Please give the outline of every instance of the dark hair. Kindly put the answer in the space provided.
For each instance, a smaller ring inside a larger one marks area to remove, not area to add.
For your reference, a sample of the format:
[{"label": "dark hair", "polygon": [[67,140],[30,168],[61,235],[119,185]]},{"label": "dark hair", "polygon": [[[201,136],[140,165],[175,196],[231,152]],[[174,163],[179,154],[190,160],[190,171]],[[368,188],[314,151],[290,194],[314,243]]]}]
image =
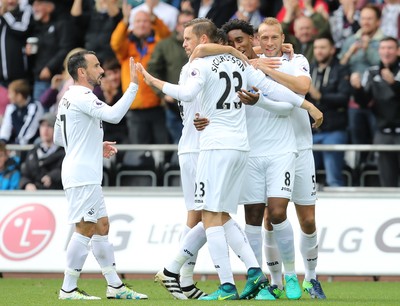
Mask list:
[{"label": "dark hair", "polygon": [[380,40],[380,42],[389,41],[393,41],[396,45],[398,48],[399,46],[400,45],[398,40],[396,38],[389,36],[387,37],[385,37]]},{"label": "dark hair", "polygon": [[217,42],[222,45],[226,45],[228,44],[228,40],[227,33],[221,29],[217,29],[217,38],[218,36]]},{"label": "dark hair", "polygon": [[193,11],[189,10],[183,10],[179,12],[178,17],[179,19],[179,16],[191,16],[195,17],[195,13]]},{"label": "dark hair", "polygon": [[221,28],[225,33],[228,33],[233,30],[240,30],[250,36],[254,36],[255,30],[253,26],[248,22],[244,20],[234,19],[232,19],[225,23]]},{"label": "dark hair", "polygon": [[6,142],[5,142],[2,140],[0,140],[0,152],[3,152],[7,153]]},{"label": "dark hair", "polygon": [[8,85],[8,90],[11,90],[15,92],[21,94],[26,100],[31,94],[31,87],[27,79],[18,79],[13,81]]},{"label": "dark hair", "polygon": [[115,57],[113,57],[105,59],[103,64],[102,67],[105,70],[114,70],[121,69],[121,66],[119,62]]},{"label": "dark hair", "polygon": [[334,46],[335,46],[335,43],[331,35],[329,34],[320,34],[322,35],[318,35],[314,40],[314,41],[318,39],[324,39],[328,40],[331,45]]},{"label": "dark hair", "polygon": [[198,38],[203,35],[207,36],[211,42],[218,42],[217,28],[216,26],[210,19],[206,18],[195,18],[184,25],[185,28],[190,27],[192,27],[192,31]]},{"label": "dark hair", "polygon": [[80,51],[73,54],[69,59],[67,65],[68,72],[73,79],[74,81],[78,80],[78,74],[77,72],[79,68],[87,68],[87,62],[85,56],[91,54],[96,56],[95,52],[91,51],[83,50],[85,51]]},{"label": "dark hair", "polygon": [[372,9],[375,13],[378,20],[380,20],[382,15],[382,11],[381,10],[378,6],[371,3],[369,3],[365,5],[361,10],[361,11],[365,9]]}]

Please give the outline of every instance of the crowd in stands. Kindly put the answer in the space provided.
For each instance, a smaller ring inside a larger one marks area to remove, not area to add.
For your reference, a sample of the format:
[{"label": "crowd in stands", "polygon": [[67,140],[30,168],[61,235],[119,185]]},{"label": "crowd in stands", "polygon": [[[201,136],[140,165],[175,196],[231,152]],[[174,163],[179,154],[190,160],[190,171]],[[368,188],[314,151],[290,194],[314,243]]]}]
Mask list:
[{"label": "crowd in stands", "polygon": [[[95,51],[105,71],[101,86],[93,91],[103,101],[113,106],[129,85],[129,58],[132,57],[156,77],[173,83],[177,82],[181,68],[188,60],[182,45],[184,24],[195,17],[208,17],[219,27],[232,18],[248,20],[256,29],[266,16],[276,17],[282,24],[286,41],[293,45],[294,52],[304,54],[310,63],[312,85],[306,98],[324,112],[324,124],[313,132],[314,144],[400,144],[400,0],[287,0],[277,1],[255,0],[33,0],[0,0],[0,189],[61,189],[60,172],[63,150],[52,143],[53,128],[58,102],[72,81],[66,70],[66,62],[73,52],[84,49]],[[117,125],[104,124],[105,140],[115,141],[119,144],[176,144],[181,136],[182,125],[177,101],[150,87],[140,79],[138,93],[124,119]],[[354,186],[359,185],[362,169],[372,165],[378,167],[381,186],[399,187],[400,152],[358,152],[350,163],[344,152],[315,152],[316,168],[325,171],[325,179],[320,183],[330,186],[345,186],[342,169],[351,168]],[[120,156],[117,161],[135,167],[151,164],[154,160],[150,153],[134,151]],[[9,152],[4,144],[35,144],[30,152]],[[172,154],[164,162],[177,165],[176,155]]]}]

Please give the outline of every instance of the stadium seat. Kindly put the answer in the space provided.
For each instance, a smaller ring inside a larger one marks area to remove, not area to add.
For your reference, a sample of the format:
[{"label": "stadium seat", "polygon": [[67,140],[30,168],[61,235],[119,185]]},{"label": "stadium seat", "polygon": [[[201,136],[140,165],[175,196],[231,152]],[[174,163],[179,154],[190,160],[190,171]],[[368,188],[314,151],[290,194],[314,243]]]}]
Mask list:
[{"label": "stadium seat", "polygon": [[[353,176],[350,168],[346,168],[342,170],[342,174],[344,183],[344,186],[350,187],[353,183]],[[322,185],[326,185],[326,171],[322,169],[318,170],[316,170],[316,182]]]},{"label": "stadium seat", "polygon": [[130,169],[132,170],[119,170],[116,176],[116,186],[157,186],[157,177],[155,172],[151,170],[134,170]]},{"label": "stadium seat", "polygon": [[363,170],[360,175],[360,186],[365,187],[379,187],[381,186],[379,176],[379,172],[380,171],[371,169],[369,170]]},{"label": "stadium seat", "polygon": [[181,186],[181,183],[180,170],[169,170],[164,173],[163,184],[163,186]]}]

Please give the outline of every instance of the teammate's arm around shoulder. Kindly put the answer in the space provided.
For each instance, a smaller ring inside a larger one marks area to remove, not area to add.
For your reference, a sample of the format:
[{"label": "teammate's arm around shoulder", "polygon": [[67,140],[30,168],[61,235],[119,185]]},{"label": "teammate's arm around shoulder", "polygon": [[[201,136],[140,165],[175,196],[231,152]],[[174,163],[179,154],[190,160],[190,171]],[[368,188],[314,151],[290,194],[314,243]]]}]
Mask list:
[{"label": "teammate's arm around shoulder", "polygon": [[195,59],[213,55],[223,54],[225,53],[230,54],[238,58],[244,62],[246,64],[250,63],[248,58],[246,56],[236,49],[230,46],[217,44],[215,43],[209,43],[207,44],[199,44],[194,50],[189,59],[189,62],[191,62]]}]

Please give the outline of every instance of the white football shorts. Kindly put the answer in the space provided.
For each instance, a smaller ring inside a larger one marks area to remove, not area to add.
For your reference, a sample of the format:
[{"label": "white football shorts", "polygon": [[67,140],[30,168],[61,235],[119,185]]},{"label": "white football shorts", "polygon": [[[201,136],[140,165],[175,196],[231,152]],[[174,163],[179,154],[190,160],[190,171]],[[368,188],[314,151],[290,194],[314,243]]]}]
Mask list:
[{"label": "white football shorts", "polygon": [[292,201],[296,204],[301,205],[315,205],[317,197],[316,190],[316,183],[315,166],[313,154],[312,149],[306,150],[300,150],[297,158],[296,159],[296,164],[295,181],[293,189],[292,197]]},{"label": "white football shorts", "polygon": [[187,210],[195,210],[195,186],[197,165],[199,153],[197,152],[195,153],[185,153],[179,155],[179,161],[181,177],[181,181],[184,199]]},{"label": "white football shorts", "polygon": [[85,186],[74,187],[66,189],[65,192],[68,203],[68,224],[74,224],[78,223],[82,220],[89,222],[97,223],[97,220],[103,217],[107,217],[107,212],[102,191],[102,187],[99,185],[83,185]]},{"label": "white football shorts", "polygon": [[253,157],[249,157],[244,181],[241,192],[239,204],[251,204],[266,203],[268,197],[273,197],[290,199],[294,184],[295,172],[295,165],[296,153],[292,152],[289,152],[285,154]]},{"label": "white football shorts", "polygon": [[243,181],[245,169],[247,165],[248,152],[235,150],[208,150],[200,152],[199,157],[197,170],[195,199],[196,205],[196,210],[205,210],[213,212],[224,212],[236,214],[241,188]]}]

